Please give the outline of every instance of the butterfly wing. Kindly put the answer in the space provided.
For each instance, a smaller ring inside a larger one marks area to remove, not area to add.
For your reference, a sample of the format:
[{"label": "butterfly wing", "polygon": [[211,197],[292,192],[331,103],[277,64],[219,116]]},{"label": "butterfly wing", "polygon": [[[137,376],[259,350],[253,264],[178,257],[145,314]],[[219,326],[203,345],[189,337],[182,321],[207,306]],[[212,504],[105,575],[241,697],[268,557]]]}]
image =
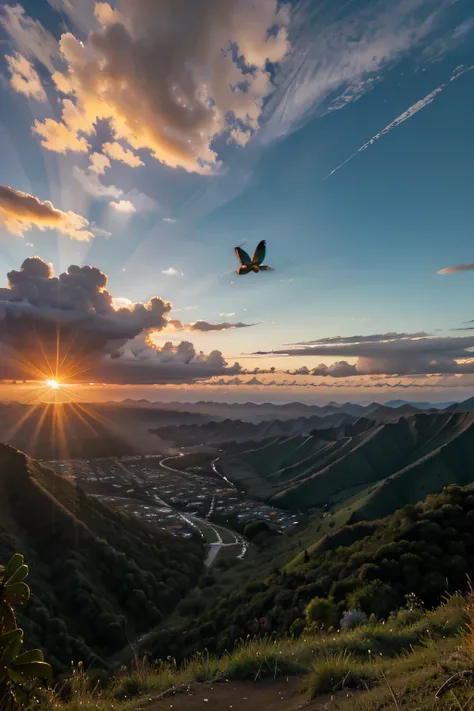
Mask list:
[{"label": "butterfly wing", "polygon": [[265,258],[266,252],[266,241],[262,239],[257,246],[252,261],[258,265],[262,264]]},{"label": "butterfly wing", "polygon": [[242,265],[250,264],[251,262],[250,256],[249,256],[247,252],[240,247],[235,247],[235,252],[237,256],[237,257]]}]

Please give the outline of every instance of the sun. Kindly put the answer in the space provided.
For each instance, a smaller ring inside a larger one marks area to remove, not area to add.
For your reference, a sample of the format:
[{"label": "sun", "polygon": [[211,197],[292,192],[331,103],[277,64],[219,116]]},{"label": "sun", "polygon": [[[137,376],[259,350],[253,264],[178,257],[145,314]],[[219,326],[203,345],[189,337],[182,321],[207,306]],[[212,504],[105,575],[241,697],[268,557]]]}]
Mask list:
[{"label": "sun", "polygon": [[56,380],[51,379],[46,381],[45,385],[49,388],[53,390],[55,390],[59,389],[60,385],[58,381]]}]

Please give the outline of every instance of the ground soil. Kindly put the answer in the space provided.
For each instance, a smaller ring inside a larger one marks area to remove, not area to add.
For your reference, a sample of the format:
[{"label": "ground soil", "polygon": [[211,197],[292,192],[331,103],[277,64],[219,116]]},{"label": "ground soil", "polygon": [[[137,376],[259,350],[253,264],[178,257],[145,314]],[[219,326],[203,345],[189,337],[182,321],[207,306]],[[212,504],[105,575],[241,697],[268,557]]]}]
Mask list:
[{"label": "ground soil", "polygon": [[302,691],[302,679],[292,677],[283,680],[261,681],[253,683],[229,682],[222,682],[206,684],[195,684],[183,691],[169,695],[157,701],[150,700],[144,707],[149,711],[224,711],[231,709],[233,711],[296,711],[303,708],[308,711],[322,710],[330,707],[330,697],[320,697],[317,702],[307,702],[307,697]]}]

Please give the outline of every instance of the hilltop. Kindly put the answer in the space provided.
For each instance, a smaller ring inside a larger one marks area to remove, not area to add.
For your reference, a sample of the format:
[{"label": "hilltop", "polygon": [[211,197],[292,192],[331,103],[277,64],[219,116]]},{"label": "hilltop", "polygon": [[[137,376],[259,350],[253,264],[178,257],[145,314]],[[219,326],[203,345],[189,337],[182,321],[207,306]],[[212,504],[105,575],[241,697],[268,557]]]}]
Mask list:
[{"label": "hilltop", "polygon": [[7,560],[16,550],[21,550],[32,567],[31,582],[34,592],[27,614],[22,621],[31,643],[42,647],[57,671],[75,660],[107,666],[107,657],[121,649],[138,634],[163,621],[196,582],[203,568],[204,551],[200,539],[178,540],[135,518],[130,518],[101,504],[96,498],[86,495],[77,485],[9,446],[1,444],[0,449],[0,560]]}]

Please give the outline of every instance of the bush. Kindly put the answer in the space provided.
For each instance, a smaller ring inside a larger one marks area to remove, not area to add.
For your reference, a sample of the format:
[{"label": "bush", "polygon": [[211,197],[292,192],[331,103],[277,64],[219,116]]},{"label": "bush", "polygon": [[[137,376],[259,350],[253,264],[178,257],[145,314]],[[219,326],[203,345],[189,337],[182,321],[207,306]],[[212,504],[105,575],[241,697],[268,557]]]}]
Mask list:
[{"label": "bush", "polygon": [[367,615],[363,611],[357,610],[352,610],[345,612],[341,619],[340,624],[341,629],[351,629],[355,627],[359,626],[363,624],[367,621]]},{"label": "bush", "polygon": [[318,624],[326,628],[338,626],[339,620],[339,607],[332,598],[324,598],[314,597],[305,609],[305,618],[308,625]]}]

